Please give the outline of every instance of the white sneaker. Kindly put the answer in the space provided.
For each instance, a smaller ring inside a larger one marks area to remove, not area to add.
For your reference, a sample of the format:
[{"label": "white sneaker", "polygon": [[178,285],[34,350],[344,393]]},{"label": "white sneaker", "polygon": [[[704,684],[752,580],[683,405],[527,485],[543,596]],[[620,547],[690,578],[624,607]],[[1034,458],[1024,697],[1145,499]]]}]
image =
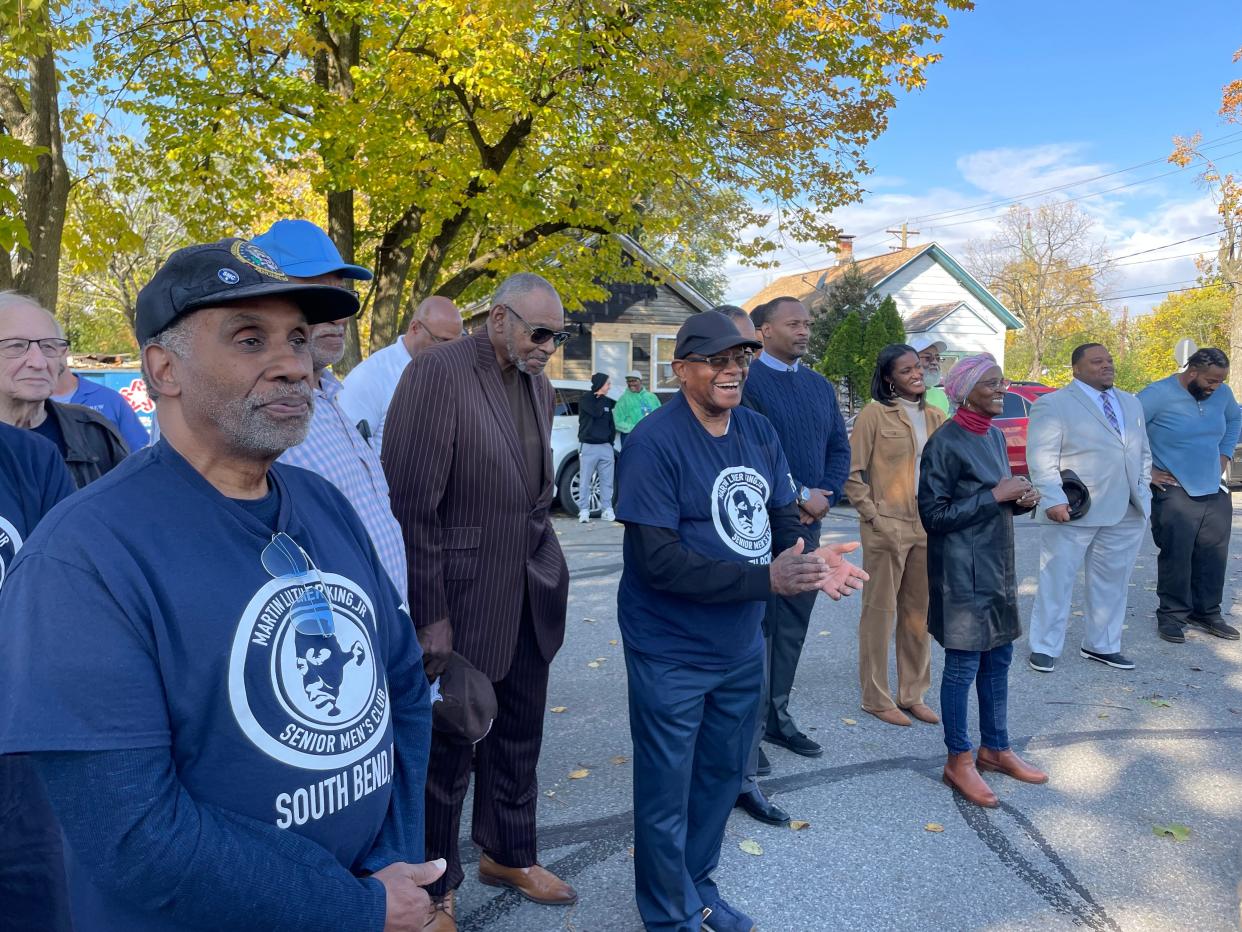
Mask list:
[{"label": "white sneaker", "polygon": [[586,524],[590,522],[590,514],[588,510],[582,510],[579,514],[579,523]]},{"label": "white sneaker", "polygon": [[614,522],[616,519],[613,509],[609,508],[604,510],[601,515],[601,519],[607,522]]}]

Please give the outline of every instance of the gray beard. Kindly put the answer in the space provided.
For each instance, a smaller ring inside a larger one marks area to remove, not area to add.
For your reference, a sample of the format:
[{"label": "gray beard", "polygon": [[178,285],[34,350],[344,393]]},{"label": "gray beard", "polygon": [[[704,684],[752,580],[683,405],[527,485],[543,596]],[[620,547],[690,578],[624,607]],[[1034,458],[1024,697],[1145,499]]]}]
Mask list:
[{"label": "gray beard", "polygon": [[[262,457],[278,456],[290,448],[303,442],[308,434],[314,403],[313,391],[303,383],[295,383],[287,390],[275,391],[263,396],[249,396],[215,405],[207,410],[210,417],[238,450]],[[263,406],[283,397],[305,398],[311,406],[306,418],[280,424],[272,420],[264,413]]]},{"label": "gray beard", "polygon": [[934,372],[925,369],[923,375],[924,383],[926,387],[936,387],[940,385],[941,379],[941,374],[938,369]]}]

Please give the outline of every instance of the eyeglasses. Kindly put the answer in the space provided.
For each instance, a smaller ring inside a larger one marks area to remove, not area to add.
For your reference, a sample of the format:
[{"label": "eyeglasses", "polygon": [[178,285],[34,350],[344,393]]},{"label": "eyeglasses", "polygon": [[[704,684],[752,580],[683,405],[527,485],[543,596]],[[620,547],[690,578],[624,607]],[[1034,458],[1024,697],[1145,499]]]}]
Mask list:
[{"label": "eyeglasses", "polygon": [[998,379],[984,380],[976,383],[989,391],[994,391],[998,389],[1007,390],[1013,384],[1010,379]]},{"label": "eyeglasses", "polygon": [[67,339],[55,338],[33,339],[13,338],[0,341],[0,356],[12,359],[21,358],[27,354],[31,345],[36,344],[45,358],[56,359],[65,356],[71,343]]},{"label": "eyeglasses", "polygon": [[509,305],[498,305],[510,313],[528,330],[531,339],[537,346],[552,340],[557,348],[563,346],[571,337],[571,332],[563,330],[555,330],[545,327],[537,327],[533,326],[523,319],[520,314]]},{"label": "eyeglasses", "polygon": [[324,582],[305,551],[284,532],[277,532],[261,552],[261,564],[272,578],[305,586],[290,608],[290,614],[295,628],[299,634],[329,637],[336,633],[333,611],[324,591]]},{"label": "eyeglasses", "polygon": [[686,357],[684,361],[708,364],[713,371],[721,371],[733,364],[747,369],[753,361],[754,355],[752,350],[748,350],[726,354],[721,354],[704,357]]},{"label": "eyeglasses", "polygon": [[464,329],[459,333],[450,337],[440,337],[431,332],[430,330],[424,327],[433,344],[438,344],[451,341],[466,336],[466,333]]}]

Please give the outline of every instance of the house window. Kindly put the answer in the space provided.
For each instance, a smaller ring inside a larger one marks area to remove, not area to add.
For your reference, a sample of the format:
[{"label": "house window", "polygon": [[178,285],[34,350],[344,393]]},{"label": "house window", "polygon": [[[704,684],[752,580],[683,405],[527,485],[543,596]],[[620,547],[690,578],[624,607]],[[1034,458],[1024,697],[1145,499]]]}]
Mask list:
[{"label": "house window", "polygon": [[671,364],[673,360],[676,340],[676,336],[666,335],[662,335],[654,337],[655,347],[651,384],[654,390],[677,390],[680,386],[672,370]]}]

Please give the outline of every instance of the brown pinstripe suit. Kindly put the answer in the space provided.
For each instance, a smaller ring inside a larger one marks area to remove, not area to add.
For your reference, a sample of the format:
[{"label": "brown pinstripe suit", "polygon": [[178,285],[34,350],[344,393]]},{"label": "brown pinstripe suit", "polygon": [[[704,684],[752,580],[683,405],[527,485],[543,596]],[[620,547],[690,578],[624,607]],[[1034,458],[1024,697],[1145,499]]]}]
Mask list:
[{"label": "brown pinstripe suit", "polygon": [[549,516],[553,493],[550,441],[553,391],[546,377],[523,378],[532,396],[544,454],[541,482],[528,484],[521,446],[491,342],[485,332],[425,350],[407,367],[396,390],[386,422],[382,455],[394,512],[403,529],[409,565],[409,608],[418,628],[447,617],[453,628],[453,648],[493,680],[500,709],[491,733],[473,749],[434,736],[428,772],[426,818],[427,858],[445,857],[449,863],[444,879],[430,888],[435,895],[459,885],[462,875],[457,845],[461,808],[469,781],[472,750],[475,761],[474,841],[504,866],[523,867],[535,864],[535,769],[540,748],[549,664],[564,639],[568,571]]}]

